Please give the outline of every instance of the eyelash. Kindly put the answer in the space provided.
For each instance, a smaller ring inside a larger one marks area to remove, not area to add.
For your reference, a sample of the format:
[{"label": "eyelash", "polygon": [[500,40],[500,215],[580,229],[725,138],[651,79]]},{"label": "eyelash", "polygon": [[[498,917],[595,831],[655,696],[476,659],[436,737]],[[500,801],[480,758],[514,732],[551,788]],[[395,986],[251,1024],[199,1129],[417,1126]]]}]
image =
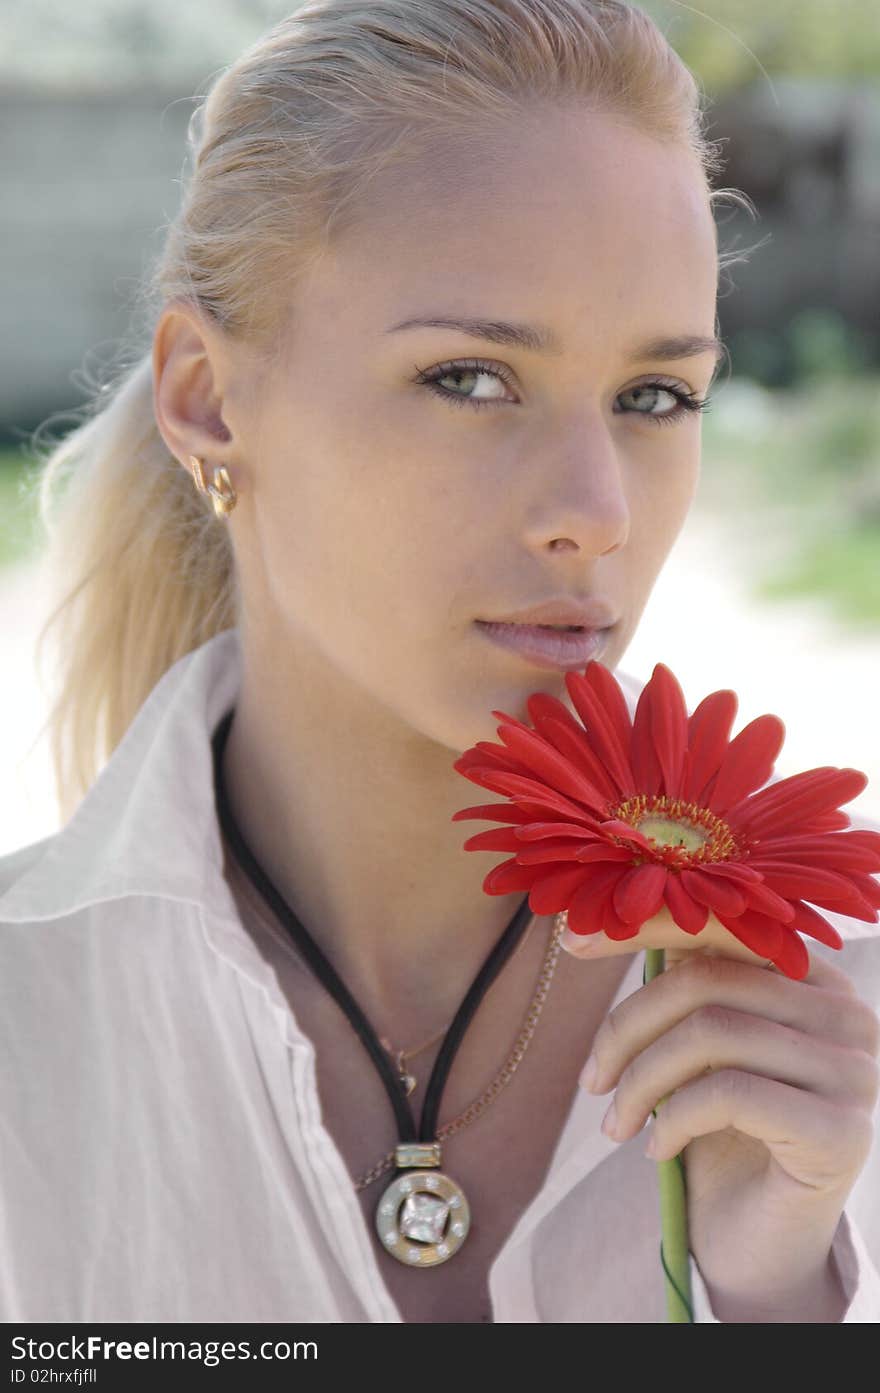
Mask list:
[{"label": "eyelash", "polygon": [[[443,400],[461,406],[469,406],[476,409],[502,404],[499,399],[483,400],[462,396],[438,385],[440,379],[461,371],[485,374],[496,378],[511,386],[511,379],[507,372],[483,360],[465,359],[441,364],[433,369],[421,369],[414,365],[418,375],[415,381],[425,386]],[[705,411],[709,408],[711,397],[700,399],[696,393],[687,393],[662,381],[648,381],[626,390],[633,391],[645,388],[658,388],[673,395],[679,403],[675,409],[662,415],[657,415],[647,412],[632,411],[628,413],[643,417],[658,425],[675,423],[689,413]]]}]

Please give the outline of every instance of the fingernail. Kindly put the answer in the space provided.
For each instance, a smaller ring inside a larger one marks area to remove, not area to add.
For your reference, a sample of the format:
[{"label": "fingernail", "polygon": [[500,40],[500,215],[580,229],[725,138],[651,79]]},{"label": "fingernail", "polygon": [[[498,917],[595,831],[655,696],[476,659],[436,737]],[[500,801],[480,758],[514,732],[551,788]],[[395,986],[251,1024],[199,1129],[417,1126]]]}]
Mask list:
[{"label": "fingernail", "polygon": [[613,1100],[603,1119],[601,1129],[607,1136],[612,1136],[617,1127],[617,1117],[615,1104]]},{"label": "fingernail", "polygon": [[582,1072],[579,1080],[580,1084],[585,1090],[589,1091],[593,1090],[597,1080],[599,1072],[598,1062],[595,1054],[591,1053]]},{"label": "fingernail", "polygon": [[559,940],[562,948],[571,953],[578,953],[583,947],[586,940],[585,936],[574,933],[570,928],[566,927],[562,932]]},{"label": "fingernail", "polygon": [[600,948],[599,935],[591,935],[575,934],[568,928],[562,938],[562,944],[569,952],[578,957],[589,957]]}]

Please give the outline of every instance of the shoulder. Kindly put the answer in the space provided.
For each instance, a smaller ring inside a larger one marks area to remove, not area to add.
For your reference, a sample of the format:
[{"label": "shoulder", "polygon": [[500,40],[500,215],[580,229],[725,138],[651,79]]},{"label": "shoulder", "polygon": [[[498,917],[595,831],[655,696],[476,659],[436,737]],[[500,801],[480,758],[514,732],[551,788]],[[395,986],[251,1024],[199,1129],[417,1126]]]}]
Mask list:
[{"label": "shoulder", "polygon": [[90,977],[106,978],[109,969],[117,973],[145,972],[173,954],[184,957],[186,943],[202,943],[200,905],[191,901],[142,891],[117,858],[107,857],[109,873],[102,883],[82,874],[87,849],[70,844],[67,828],[0,856],[0,986],[5,1006],[13,1013],[23,1006],[21,992],[26,982],[34,982],[52,994],[81,991]]},{"label": "shoulder", "polygon": [[0,856],[0,920],[2,920],[2,900],[6,893],[38,864],[55,840],[57,833],[53,833],[41,839]]}]

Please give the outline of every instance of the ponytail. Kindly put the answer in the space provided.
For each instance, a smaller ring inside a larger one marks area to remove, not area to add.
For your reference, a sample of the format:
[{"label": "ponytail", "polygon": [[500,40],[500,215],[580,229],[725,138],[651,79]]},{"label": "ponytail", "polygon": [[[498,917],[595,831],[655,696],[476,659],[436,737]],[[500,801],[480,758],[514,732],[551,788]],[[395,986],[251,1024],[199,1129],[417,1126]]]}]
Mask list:
[{"label": "ponytail", "polygon": [[61,818],[66,821],[127,729],[145,699],[167,669],[188,652],[237,622],[233,558],[228,532],[177,460],[169,454],[154,417],[151,357],[149,353],[112,386],[102,388],[101,407],[61,442],[44,463],[38,486],[39,513],[49,539],[46,561],[49,592],[55,602],[37,638],[38,665],[43,668],[45,643],[51,634],[63,678],[47,721]]}]

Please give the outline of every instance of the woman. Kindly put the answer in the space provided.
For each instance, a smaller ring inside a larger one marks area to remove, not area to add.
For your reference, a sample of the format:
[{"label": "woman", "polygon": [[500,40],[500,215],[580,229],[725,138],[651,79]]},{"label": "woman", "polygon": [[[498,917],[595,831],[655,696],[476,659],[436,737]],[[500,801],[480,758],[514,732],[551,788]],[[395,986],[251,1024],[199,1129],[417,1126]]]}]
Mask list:
[{"label": "woman", "polygon": [[[851,971],[818,957],[805,984],[771,972],[714,919],[688,944],[665,912],[625,944],[602,939],[589,967],[570,933],[557,957],[555,920],[483,892],[487,858],[466,856],[454,814],[471,796],[453,761],[538,689],[566,698],[563,672],[497,640],[499,623],[579,624],[597,634],[580,652],[616,669],[696,493],[701,415],[722,350],[715,336],[718,260],[710,179],[719,158],[701,131],[698,88],[654,24],[633,5],[578,0],[323,0],[286,18],[219,77],[206,102],[191,177],[156,270],[151,349],[49,463],[46,482],[78,465],[54,532],[54,557],[67,578],[65,695],[55,714],[58,768],[83,798],[63,831],[2,863],[10,1029],[7,1119],[23,1131],[31,1167],[7,1154],[15,1211],[0,1284],[6,1320],[662,1321],[655,1168],[638,1133],[661,1094],[691,1084],[676,1124],[707,1149],[692,1184],[692,1266],[697,1320],[867,1320],[880,1314],[879,1225],[864,1236],[844,1205],[870,1159],[880,969],[877,927],[852,922]],[[441,1045],[471,985],[514,920],[524,926],[457,1043],[442,1092],[441,1199],[415,1196],[383,1238],[381,1197],[395,1178],[400,1115],[386,1076],[420,1119]],[[796,1172],[834,1110],[838,1153],[823,1185],[807,1186]],[[594,1041],[607,1094],[621,1078],[617,1140],[598,1130],[608,1100],[577,1087]],[[693,961],[641,988],[644,946],[667,946]],[[782,1129],[793,1170],[765,1162]],[[98,727],[112,757],[93,783]],[[742,1105],[742,1079],[776,1083]],[[372,1052],[354,1026],[359,1009],[375,1036]],[[727,1068],[714,1088],[698,1081],[711,1066]],[[762,1221],[743,1233],[744,1202]]]}]

